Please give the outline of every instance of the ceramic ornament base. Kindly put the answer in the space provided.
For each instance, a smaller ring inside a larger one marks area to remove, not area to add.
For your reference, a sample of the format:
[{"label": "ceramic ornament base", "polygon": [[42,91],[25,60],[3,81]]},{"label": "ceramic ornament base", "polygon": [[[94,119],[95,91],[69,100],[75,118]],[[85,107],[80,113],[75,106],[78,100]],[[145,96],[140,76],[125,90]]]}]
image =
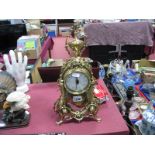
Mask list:
[{"label": "ceramic ornament base", "polygon": [[11,123],[3,121],[2,119],[3,111],[0,111],[0,129],[6,129],[13,128],[17,128],[21,127],[26,126],[29,124],[30,120],[30,113],[27,111],[25,111],[25,115],[24,119],[19,122],[14,123],[16,122],[11,122]]}]

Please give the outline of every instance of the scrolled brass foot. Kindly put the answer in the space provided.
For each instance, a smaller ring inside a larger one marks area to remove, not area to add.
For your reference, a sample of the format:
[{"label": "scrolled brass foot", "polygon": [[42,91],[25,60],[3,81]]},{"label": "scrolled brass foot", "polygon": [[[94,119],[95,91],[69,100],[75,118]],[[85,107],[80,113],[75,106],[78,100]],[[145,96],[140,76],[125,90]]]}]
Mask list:
[{"label": "scrolled brass foot", "polygon": [[96,116],[97,117],[93,117],[91,118],[98,122],[101,122],[102,119],[101,118]]},{"label": "scrolled brass foot", "polygon": [[60,125],[65,121],[61,120],[58,120],[60,121],[56,121],[57,126],[58,125]]},{"label": "scrolled brass foot", "polygon": [[97,123],[98,122],[101,122],[102,119],[100,118],[96,118]]}]

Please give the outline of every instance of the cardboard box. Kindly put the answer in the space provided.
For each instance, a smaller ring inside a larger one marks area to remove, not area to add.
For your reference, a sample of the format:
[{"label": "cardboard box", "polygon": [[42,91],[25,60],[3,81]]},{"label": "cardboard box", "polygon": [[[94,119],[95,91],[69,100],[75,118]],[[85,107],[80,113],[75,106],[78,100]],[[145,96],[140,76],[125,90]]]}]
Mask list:
[{"label": "cardboard box", "polygon": [[54,59],[54,61],[48,66],[51,67],[59,67],[63,66],[64,61],[62,60],[64,59]]},{"label": "cardboard box", "polygon": [[38,68],[41,67],[42,63],[41,58],[39,58],[36,62],[33,69],[31,71],[31,75],[32,83],[41,83],[42,81],[42,80],[39,73]]},{"label": "cardboard box", "polygon": [[141,76],[143,80],[143,83],[154,83],[155,81],[155,72],[147,71],[143,71]]},{"label": "cardboard box", "polygon": [[55,24],[46,24],[46,27],[48,32],[55,31],[56,31],[57,28]]},{"label": "cardboard box", "polygon": [[30,36],[24,36],[20,37],[17,41],[17,50],[21,51],[32,50],[36,49],[40,47],[41,47],[40,38],[40,36],[38,35],[32,35]]},{"label": "cardboard box", "polygon": [[38,35],[34,35],[30,36],[24,36],[20,37],[17,41],[17,50],[15,51],[20,52],[22,52],[23,55],[27,55],[28,57],[28,59],[37,59],[39,56],[41,51],[41,47],[40,38]]},{"label": "cardboard box", "polygon": [[143,59],[142,58],[139,62],[140,67],[155,67],[155,61]]},{"label": "cardboard box", "polygon": [[35,25],[39,27],[40,29],[40,24],[41,26],[40,21],[39,19],[26,19],[26,21],[32,25]]},{"label": "cardboard box", "polygon": [[28,50],[24,52],[19,51],[15,50],[16,57],[17,57],[17,53],[20,52],[21,52],[24,57],[25,54],[28,58],[29,59],[38,59],[39,58],[39,54],[38,51],[34,50]]},{"label": "cardboard box", "polygon": [[71,34],[70,27],[59,27],[59,35],[65,37],[72,35]]},{"label": "cardboard box", "polygon": [[39,35],[41,38],[43,35],[43,30],[39,28],[35,28],[37,29],[31,29],[28,31],[28,35]]},{"label": "cardboard box", "polygon": [[62,32],[58,33],[61,35],[59,36],[66,37],[71,36],[71,32],[67,31],[66,32]]},{"label": "cardboard box", "polygon": [[139,63],[139,64],[141,68],[141,72],[142,70],[141,76],[143,80],[143,83],[154,83],[155,81],[155,61],[148,60],[144,59],[141,59]]}]

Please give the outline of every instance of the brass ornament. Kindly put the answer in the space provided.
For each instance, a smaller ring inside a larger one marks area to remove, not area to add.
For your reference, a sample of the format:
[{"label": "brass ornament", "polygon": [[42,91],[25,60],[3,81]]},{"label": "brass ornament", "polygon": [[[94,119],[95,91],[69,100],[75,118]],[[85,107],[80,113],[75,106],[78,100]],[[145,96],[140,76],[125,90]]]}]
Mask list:
[{"label": "brass ornament", "polygon": [[67,53],[71,56],[76,57],[81,57],[82,52],[84,51],[86,46],[85,42],[79,39],[78,40],[77,33],[78,35],[78,30],[77,30],[74,32],[75,38],[71,41],[70,42],[68,41],[69,37],[67,37],[65,46],[67,51],[69,52]]},{"label": "brass ornament", "polygon": [[92,68],[87,58],[80,57],[83,50],[84,50],[85,46],[85,45],[84,41],[79,40],[76,36],[75,39],[70,42],[69,43],[67,38],[66,43],[66,48],[69,54],[73,56],[68,60],[65,62],[61,69],[61,72],[60,77],[58,81],[60,89],[61,95],[54,105],[54,109],[59,115],[59,120],[55,123],[60,124],[66,122],[73,119],[79,122],[80,122],[85,118],[91,118],[91,119],[99,122],[101,119],[97,117],[97,113],[99,108],[99,101],[95,96],[93,92],[95,84],[96,84],[96,80],[93,75],[92,70]]}]

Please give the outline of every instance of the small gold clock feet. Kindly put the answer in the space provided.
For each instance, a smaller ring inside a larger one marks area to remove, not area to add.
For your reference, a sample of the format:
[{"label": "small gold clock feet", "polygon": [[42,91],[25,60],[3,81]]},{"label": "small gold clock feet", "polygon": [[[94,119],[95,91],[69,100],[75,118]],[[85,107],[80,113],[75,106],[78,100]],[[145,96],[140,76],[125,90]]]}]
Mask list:
[{"label": "small gold clock feet", "polygon": [[101,122],[102,119],[98,117],[96,119],[97,122]]},{"label": "small gold clock feet", "polygon": [[58,125],[60,125],[65,121],[61,120],[58,120],[60,121],[56,121],[57,126]]},{"label": "small gold clock feet", "polygon": [[101,122],[102,119],[100,117],[94,116],[89,117],[95,121],[100,122]]}]

